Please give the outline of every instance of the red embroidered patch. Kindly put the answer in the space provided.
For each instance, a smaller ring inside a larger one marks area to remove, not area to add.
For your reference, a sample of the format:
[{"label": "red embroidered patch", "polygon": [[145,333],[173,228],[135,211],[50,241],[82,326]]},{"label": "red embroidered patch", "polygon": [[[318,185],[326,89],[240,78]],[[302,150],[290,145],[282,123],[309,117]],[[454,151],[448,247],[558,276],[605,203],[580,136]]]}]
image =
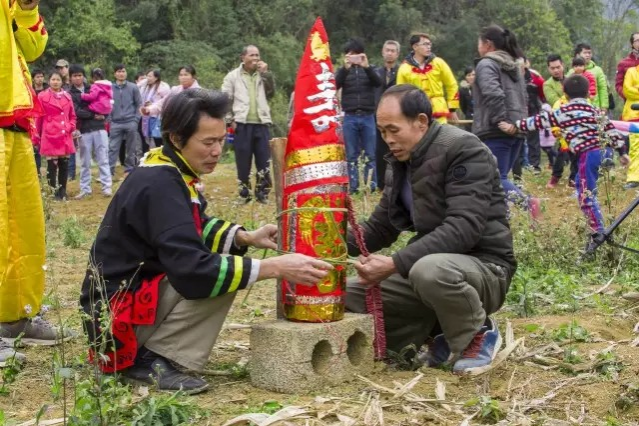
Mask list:
[{"label": "red embroidered patch", "polygon": [[432,71],[433,67],[431,64],[428,64],[422,69],[419,68],[414,66],[412,69],[413,72],[419,74],[426,74],[431,71]]}]

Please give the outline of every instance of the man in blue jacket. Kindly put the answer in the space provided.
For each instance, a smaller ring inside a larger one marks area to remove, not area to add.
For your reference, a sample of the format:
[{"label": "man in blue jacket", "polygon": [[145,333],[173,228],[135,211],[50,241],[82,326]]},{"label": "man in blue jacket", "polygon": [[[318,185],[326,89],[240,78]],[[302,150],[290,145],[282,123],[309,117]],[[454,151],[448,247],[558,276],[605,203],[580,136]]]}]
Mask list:
[{"label": "man in blue jacket", "polygon": [[141,142],[138,132],[138,123],[141,117],[140,109],[142,105],[141,96],[138,87],[127,80],[127,73],[126,68],[123,64],[119,64],[114,67],[114,75],[116,80],[113,84],[113,97],[114,103],[111,115],[111,121],[109,145],[109,162],[112,176],[115,174],[115,168],[121,144],[126,139],[126,154],[124,166],[126,177],[137,165],[142,153]]}]

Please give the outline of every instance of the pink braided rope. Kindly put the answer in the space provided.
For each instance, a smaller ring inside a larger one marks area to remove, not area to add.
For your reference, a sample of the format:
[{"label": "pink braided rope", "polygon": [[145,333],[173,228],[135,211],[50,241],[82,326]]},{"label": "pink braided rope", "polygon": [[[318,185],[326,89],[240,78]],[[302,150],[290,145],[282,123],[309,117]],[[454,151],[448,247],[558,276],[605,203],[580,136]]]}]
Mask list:
[{"label": "pink braided rope", "polygon": [[[373,344],[376,361],[385,359],[386,344],[386,340],[383,311],[382,295],[380,283],[376,283],[366,287],[365,300],[367,312],[373,316],[374,324],[374,340]],[[371,255],[365,244],[362,227],[357,222],[352,200],[348,195],[346,201],[348,213],[348,220],[361,253],[365,256]]]}]

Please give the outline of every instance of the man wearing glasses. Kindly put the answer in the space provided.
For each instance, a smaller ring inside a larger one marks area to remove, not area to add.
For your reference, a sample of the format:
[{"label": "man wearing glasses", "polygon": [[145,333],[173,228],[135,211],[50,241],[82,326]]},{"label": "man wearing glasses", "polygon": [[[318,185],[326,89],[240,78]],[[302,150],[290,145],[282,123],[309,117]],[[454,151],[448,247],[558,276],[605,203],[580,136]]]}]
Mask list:
[{"label": "man wearing glasses", "polygon": [[433,118],[442,123],[446,123],[448,119],[455,121],[459,120],[455,110],[459,108],[459,100],[458,85],[454,75],[446,62],[432,53],[432,42],[429,35],[421,33],[411,35],[409,42],[411,51],[397,72],[397,84],[413,84],[425,92],[432,104]]}]

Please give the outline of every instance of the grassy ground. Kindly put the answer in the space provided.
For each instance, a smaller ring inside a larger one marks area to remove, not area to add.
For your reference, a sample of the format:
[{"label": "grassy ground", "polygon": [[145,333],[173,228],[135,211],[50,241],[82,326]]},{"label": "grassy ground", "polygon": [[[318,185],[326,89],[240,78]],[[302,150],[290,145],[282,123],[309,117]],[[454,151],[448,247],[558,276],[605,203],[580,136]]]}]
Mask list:
[{"label": "grassy ground", "polygon": [[[585,243],[585,225],[571,190],[563,186],[548,191],[544,186],[550,172],[545,169],[541,177],[525,173],[525,190],[544,199],[545,220],[533,231],[526,214],[514,208],[512,224],[520,266],[504,309],[497,315],[502,333],[510,321],[516,338],[526,338],[504,363],[479,378],[459,377],[442,370],[404,371],[379,363],[367,382],[359,379],[307,395],[282,395],[251,387],[244,362],[250,355],[248,329],[224,329],[212,354],[209,369],[226,371],[225,375],[209,375],[213,389],[201,396],[177,399],[196,410],[187,424],[220,425],[237,416],[253,412],[275,412],[281,407],[302,406],[312,419],[290,420],[291,424],[377,425],[381,414],[386,425],[458,424],[496,423],[515,425],[546,424],[639,425],[639,349],[630,344],[636,337],[632,328],[639,320],[639,300],[626,300],[620,296],[639,289],[637,256],[603,248],[594,261],[580,261],[579,252]],[[95,195],[87,199],[62,203],[48,202],[46,208],[51,215],[48,225],[47,295],[45,302],[56,307],[46,316],[80,331],[77,303],[89,248],[110,199]],[[28,363],[0,397],[0,409],[7,424],[18,424],[42,414],[42,419],[62,418],[65,399],[56,380],[67,365],[66,406],[69,415],[82,388],[77,385],[87,374],[84,339],[77,339],[64,347],[64,363],[60,361],[60,349],[26,348]],[[233,164],[221,164],[214,174],[205,178],[210,213],[254,228],[275,221],[275,204],[240,203],[237,199]],[[244,304],[245,292],[239,293],[227,323],[253,324],[276,317],[274,282],[258,282]],[[620,191],[622,171],[615,171],[606,181],[610,183],[608,193],[603,186],[600,198],[610,218],[619,213],[637,194]],[[134,411],[147,404],[157,409],[159,394],[148,395],[138,389],[122,404],[124,409]],[[615,241],[638,242],[636,213],[624,223]],[[357,198],[358,212],[363,216],[373,208],[376,195]],[[405,394],[393,396],[379,385],[392,390],[418,377]],[[78,192],[77,182],[70,183],[70,196]],[[449,403],[445,405],[428,401],[438,397]],[[597,290],[610,281],[610,285],[598,294]],[[445,396],[435,393],[444,386]],[[100,194],[96,183],[93,193]]]}]

